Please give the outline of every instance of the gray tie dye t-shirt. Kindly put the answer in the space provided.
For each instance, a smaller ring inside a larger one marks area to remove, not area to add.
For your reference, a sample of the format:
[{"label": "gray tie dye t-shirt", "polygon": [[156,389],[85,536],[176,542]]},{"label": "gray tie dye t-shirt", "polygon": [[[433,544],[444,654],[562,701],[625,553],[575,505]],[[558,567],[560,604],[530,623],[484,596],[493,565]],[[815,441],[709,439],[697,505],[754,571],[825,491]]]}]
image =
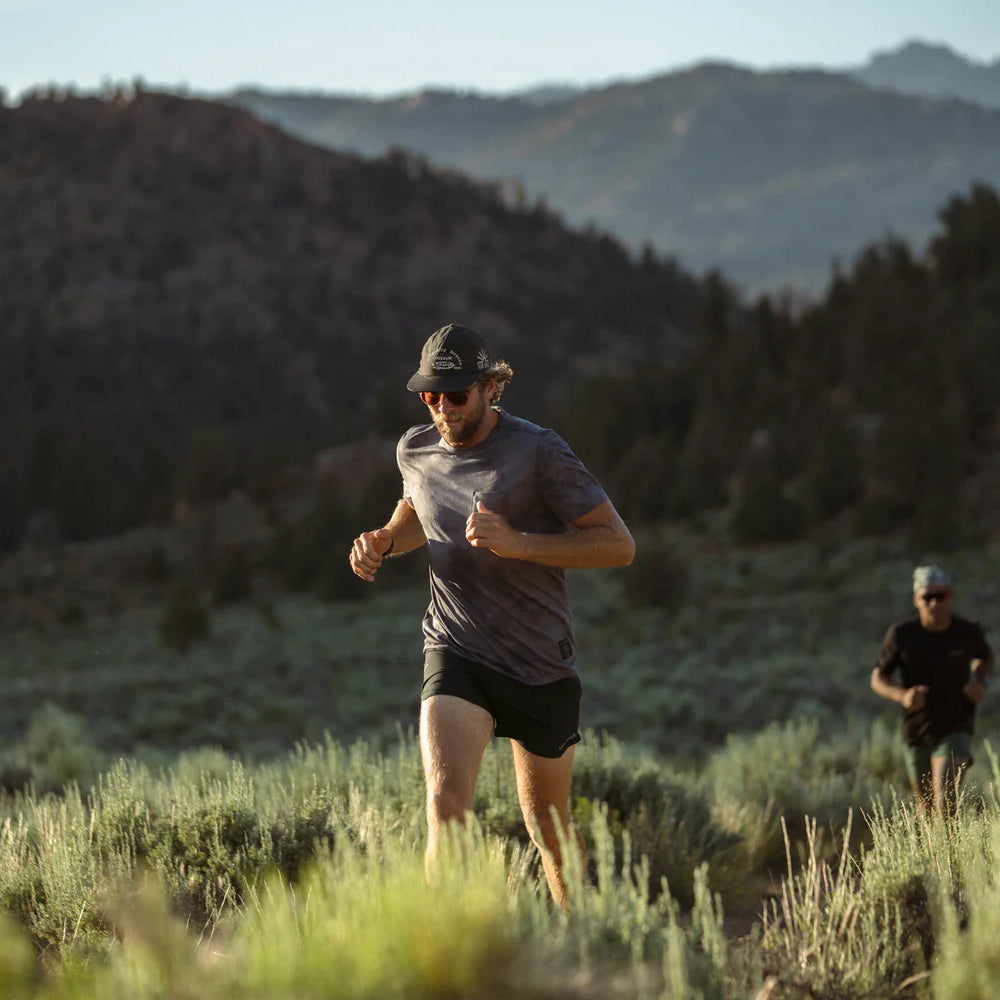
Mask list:
[{"label": "gray tie dye t-shirt", "polygon": [[529,684],[542,684],[577,674],[571,614],[563,570],[523,561],[500,558],[487,549],[470,546],[465,536],[466,520],[480,498],[488,510],[503,515],[515,530],[531,533],[558,533],[607,499],[606,493],[557,433],[500,411],[498,422],[482,444],[455,448],[444,441],[433,424],[412,427],[397,446],[397,461],[402,474],[404,499],[414,508],[426,536],[429,556],[431,601],[423,621],[424,649],[445,648]]}]

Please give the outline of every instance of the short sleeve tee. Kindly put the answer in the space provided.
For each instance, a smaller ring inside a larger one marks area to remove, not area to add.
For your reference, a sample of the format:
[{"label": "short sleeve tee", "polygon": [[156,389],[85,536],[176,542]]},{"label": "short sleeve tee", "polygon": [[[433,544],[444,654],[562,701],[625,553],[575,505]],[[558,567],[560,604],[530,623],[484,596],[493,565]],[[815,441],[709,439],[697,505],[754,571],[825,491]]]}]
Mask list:
[{"label": "short sleeve tee", "polygon": [[924,707],[904,711],[903,726],[906,742],[911,746],[932,746],[954,732],[973,732],[975,705],[963,694],[962,689],[970,679],[971,661],[990,656],[990,649],[980,625],[954,615],[950,627],[937,633],[922,626],[918,618],[893,624],[885,634],[879,650],[876,667],[887,680],[898,671],[903,688],[925,684],[929,689]]},{"label": "short sleeve tee", "polygon": [[471,546],[465,536],[466,521],[480,499],[487,509],[504,516],[515,530],[531,533],[559,533],[607,499],[605,491],[558,434],[500,410],[498,422],[483,443],[455,448],[443,440],[433,423],[410,428],[397,445],[397,460],[402,475],[404,499],[414,508],[427,539],[431,600],[423,621],[424,649],[446,648],[531,685],[551,682],[577,674],[572,618],[562,569],[498,557],[487,549]]}]

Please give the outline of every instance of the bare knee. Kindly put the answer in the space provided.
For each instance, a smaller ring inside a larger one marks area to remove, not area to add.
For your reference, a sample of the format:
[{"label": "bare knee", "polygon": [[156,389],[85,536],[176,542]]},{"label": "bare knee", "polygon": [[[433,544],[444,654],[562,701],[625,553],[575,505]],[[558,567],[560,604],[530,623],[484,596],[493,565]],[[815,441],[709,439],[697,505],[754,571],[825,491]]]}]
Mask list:
[{"label": "bare knee", "polygon": [[538,849],[547,851],[557,857],[561,854],[560,847],[562,839],[566,837],[570,824],[569,817],[553,807],[544,808],[540,807],[522,809],[525,822],[531,841]]},{"label": "bare knee", "polygon": [[957,807],[958,794],[963,775],[969,759],[961,758],[932,758],[933,776],[933,794],[935,807],[940,815],[952,815]]},{"label": "bare knee", "polygon": [[451,821],[464,823],[466,815],[471,810],[472,804],[466,801],[466,796],[446,786],[438,787],[428,786],[426,807],[428,822],[437,825],[441,825]]},{"label": "bare knee", "polygon": [[934,799],[934,794],[930,772],[919,780],[911,780],[911,789],[918,811],[922,814],[928,813],[933,805]]},{"label": "bare knee", "polygon": [[556,833],[556,826],[550,814],[545,812],[529,812],[524,815],[525,822],[529,836],[533,844],[540,849],[551,849],[553,845],[558,847],[558,837]]}]

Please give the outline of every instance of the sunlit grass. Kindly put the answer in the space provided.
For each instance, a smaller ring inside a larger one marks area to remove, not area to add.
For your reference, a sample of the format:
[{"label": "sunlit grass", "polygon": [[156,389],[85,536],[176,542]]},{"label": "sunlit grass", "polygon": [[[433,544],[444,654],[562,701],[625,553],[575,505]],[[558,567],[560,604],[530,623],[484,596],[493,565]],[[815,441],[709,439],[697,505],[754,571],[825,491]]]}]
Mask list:
[{"label": "sunlit grass", "polygon": [[[21,796],[0,827],[0,904],[13,918],[0,926],[0,972],[20,1000],[165,997],[199,1000],[226,995],[295,1000],[314,997],[697,997],[733,1000],[806,992],[817,997],[886,1000],[893,996],[988,997],[998,955],[995,942],[1000,815],[997,760],[987,747],[989,777],[949,821],[919,815],[890,789],[838,823],[776,804],[766,777],[781,756],[798,755],[817,780],[802,790],[797,804],[842,805],[843,785],[831,801],[822,772],[842,752],[816,740],[813,726],[800,722],[762,735],[737,760],[730,746],[702,776],[681,770],[646,750],[590,734],[579,759],[580,795],[573,807],[589,846],[589,866],[569,863],[569,911],[554,906],[517,816],[506,749],[488,749],[477,815],[447,843],[445,860],[429,883],[423,865],[422,782],[415,740],[404,734],[392,752],[328,741],[252,768],[215,752],[187,755],[161,771],[125,759],[103,775],[85,798],[71,786],[59,796]],[[759,896],[748,920],[748,888],[763,886],[759,839],[773,820],[781,830],[784,868],[769,904]],[[746,800],[728,783],[741,760],[749,764]],[[730,905],[737,906],[738,933],[728,923]]]},{"label": "sunlit grass", "polygon": [[[677,539],[678,557],[690,561],[688,602],[673,610],[623,606],[620,573],[572,575],[588,724],[576,758],[572,813],[591,851],[588,869],[570,872],[571,910],[553,907],[522,823],[508,747],[500,740],[484,755],[473,822],[435,886],[423,878],[423,777],[415,737],[422,591],[388,591],[349,606],[282,598],[269,619],[251,607],[216,610],[210,640],[183,658],[160,647],[150,614],[140,611],[117,624],[87,620],[65,634],[13,635],[0,656],[0,686],[69,697],[89,684],[86,720],[48,707],[34,718],[31,739],[6,746],[4,774],[30,782],[17,793],[0,793],[0,908],[11,915],[0,931],[0,981],[25,1000],[104,997],[501,997],[695,997],[738,1000],[811,994],[826,998],[987,997],[996,973],[997,768],[981,738],[997,732],[986,703],[964,806],[949,825],[918,817],[908,805],[896,719],[867,690],[871,659],[887,621],[905,614],[910,557],[894,541],[717,553],[690,536]],[[950,556],[969,615],[989,621],[989,603],[1000,596],[995,558]],[[141,731],[146,736],[119,762],[108,747]],[[758,929],[767,894],[771,901],[765,934]],[[240,755],[226,742],[241,731]]]}]

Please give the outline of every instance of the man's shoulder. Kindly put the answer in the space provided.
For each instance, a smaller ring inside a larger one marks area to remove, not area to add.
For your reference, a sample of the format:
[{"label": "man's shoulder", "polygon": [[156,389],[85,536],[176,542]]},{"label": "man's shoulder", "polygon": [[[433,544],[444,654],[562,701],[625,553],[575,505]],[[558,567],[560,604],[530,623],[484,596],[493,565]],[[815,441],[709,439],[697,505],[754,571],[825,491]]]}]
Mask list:
[{"label": "man's shoulder", "polygon": [[438,444],[440,440],[440,434],[433,423],[411,426],[400,438],[397,447],[400,452]]},{"label": "man's shoulder", "polygon": [[983,631],[979,622],[957,615],[952,615],[951,627],[958,633],[964,635],[972,635],[977,637],[982,635]]},{"label": "man's shoulder", "polygon": [[893,635],[898,639],[902,640],[919,637],[925,632],[918,616],[912,616],[895,622],[888,628],[888,634]]},{"label": "man's shoulder", "polygon": [[558,461],[560,456],[572,454],[572,449],[565,439],[554,430],[526,419],[514,416],[502,410],[497,427],[507,441],[516,442],[519,447],[526,449],[534,449],[542,459]]},{"label": "man's shoulder", "polygon": [[979,628],[979,623],[963,616],[952,614],[952,624],[962,628]]},{"label": "man's shoulder", "polygon": [[541,438],[555,433],[551,430],[526,419],[511,414],[504,410],[500,410],[497,428],[504,432],[508,432],[513,435],[524,435]]}]

